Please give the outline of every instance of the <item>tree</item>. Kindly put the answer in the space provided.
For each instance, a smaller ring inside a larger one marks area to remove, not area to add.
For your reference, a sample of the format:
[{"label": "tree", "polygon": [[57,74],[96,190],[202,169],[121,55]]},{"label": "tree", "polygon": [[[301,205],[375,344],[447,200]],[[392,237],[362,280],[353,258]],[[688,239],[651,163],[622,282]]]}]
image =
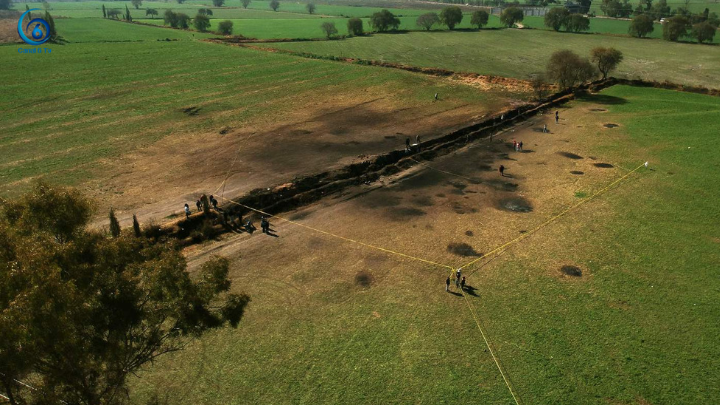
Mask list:
[{"label": "tree", "polygon": [[164,24],[169,25],[173,28],[177,28],[178,24],[178,20],[177,13],[173,12],[173,11],[169,9],[165,11],[164,16]]},{"label": "tree", "polygon": [[189,16],[183,13],[178,13],[176,14],[177,18],[177,27],[183,29],[188,29],[190,20],[191,20]]},{"label": "tree", "polygon": [[570,15],[566,25],[568,31],[577,33],[581,31],[585,31],[589,30],[590,23],[590,19],[580,14],[575,13]]},{"label": "tree", "polygon": [[126,8],[125,17],[124,17],[126,21],[131,22],[132,20],[132,16],[131,18],[130,12],[126,4]]},{"label": "tree", "polygon": [[10,10],[12,6],[12,0],[0,0],[0,10]]},{"label": "tree", "polygon": [[131,4],[137,9],[142,5],[142,0],[131,0]]},{"label": "tree", "polygon": [[548,63],[546,76],[551,80],[558,84],[562,89],[567,89],[586,82],[596,76],[596,71],[592,64],[586,59],[582,58],[570,50],[561,50],[553,53]]},{"label": "tree", "polygon": [[[75,190],[51,187],[41,183],[16,201],[6,203],[0,214],[0,325],[0,390],[15,404],[118,404],[127,399],[126,379],[165,353],[181,350],[187,341],[226,325],[237,327],[250,300],[246,294],[230,294],[229,263],[226,258],[214,257],[202,266],[198,275],[192,279],[181,251],[171,242],[156,243],[129,235],[111,238],[87,228],[91,216],[90,202]],[[33,376],[33,390],[21,389],[15,381],[23,381]]]},{"label": "tree", "polygon": [[213,5],[216,7],[222,7],[224,4],[225,0],[212,0]]},{"label": "tree", "polygon": [[364,35],[363,22],[360,18],[352,18],[348,20],[348,33],[351,35]]},{"label": "tree", "polygon": [[654,21],[649,15],[645,14],[641,14],[633,18],[630,24],[629,30],[629,34],[638,38],[642,38],[646,36],[654,31]]},{"label": "tree", "polygon": [[706,21],[711,25],[717,28],[720,27],[720,19],[716,13],[715,12],[711,12],[708,17]]},{"label": "tree", "polygon": [[579,0],[580,9],[580,13],[585,14],[587,14],[590,10],[592,0]]},{"label": "tree", "polygon": [[459,7],[455,6],[450,6],[442,9],[440,15],[440,22],[445,25],[451,30],[458,24],[462,21],[463,17],[462,11]]},{"label": "tree", "polygon": [[185,0],[176,0],[178,4],[183,4]]},{"label": "tree", "polygon": [[670,8],[667,4],[667,0],[659,0],[657,4],[652,5],[651,11],[651,15],[653,16],[655,20],[659,20],[669,15],[670,15]]},{"label": "tree", "polygon": [[201,32],[207,32],[207,31],[211,24],[209,18],[205,15],[198,13],[195,17],[193,21],[193,25],[195,29]]},{"label": "tree", "polygon": [[486,11],[482,10],[478,10],[474,12],[473,13],[471,19],[471,25],[473,26],[477,26],[478,29],[481,29],[483,26],[487,25],[489,19],[489,15]]},{"label": "tree", "polygon": [[233,22],[229,20],[221,21],[218,25],[218,32],[222,35],[231,35],[233,30]]},{"label": "tree", "polygon": [[564,7],[554,7],[544,15],[544,25],[549,28],[551,28],[556,31],[559,31],[562,27],[566,25],[570,16],[569,11]]},{"label": "tree", "polygon": [[333,35],[338,33],[338,31],[334,23],[330,22],[325,22],[321,24],[321,29],[325,34],[328,39],[330,39]]},{"label": "tree", "polygon": [[688,35],[688,30],[690,23],[689,19],[686,17],[678,15],[667,19],[663,26],[663,39],[670,41],[676,41],[683,37]]},{"label": "tree", "polygon": [[698,43],[708,42],[712,42],[714,38],[717,28],[706,21],[707,22],[701,22],[693,25],[691,34],[693,38],[697,39]]},{"label": "tree", "polygon": [[307,3],[306,8],[309,14],[314,14],[316,7],[314,3],[310,2],[311,3]]},{"label": "tree", "polygon": [[49,41],[53,41],[52,42],[56,41],[58,37],[53,17],[52,17],[48,11],[46,11],[45,14],[44,18],[47,23],[48,23],[49,31]]},{"label": "tree", "polygon": [[500,20],[502,24],[509,28],[513,27],[517,23],[523,21],[524,14],[521,8],[515,7],[509,7],[504,9],[500,16]]},{"label": "tree", "polygon": [[423,28],[428,31],[432,28],[433,25],[440,23],[440,17],[435,13],[426,13],[421,15],[417,17],[416,23],[418,26]]},{"label": "tree", "polygon": [[42,5],[43,3],[43,8],[47,11],[48,9],[49,11],[51,7],[49,3],[45,0],[43,0]]},{"label": "tree", "polygon": [[247,9],[247,8],[251,2],[251,0],[241,0],[241,5],[242,3],[243,8]]},{"label": "tree", "polygon": [[[103,18],[107,18],[106,9],[103,3],[102,8]],[[27,9],[27,4],[26,7]]]},{"label": "tree", "polygon": [[272,0],[269,2],[269,6],[273,11],[277,11],[280,5],[280,2],[277,0]]},{"label": "tree", "polygon": [[624,59],[622,52],[614,48],[596,47],[591,50],[591,61],[596,64],[597,68],[602,74],[602,78],[606,79],[609,72],[616,69],[617,65]]},{"label": "tree", "polygon": [[140,225],[136,215],[134,213],[133,215],[133,229],[135,237],[140,238],[142,235]]},{"label": "tree", "polygon": [[158,15],[158,11],[156,9],[148,8],[146,11],[146,16],[150,15],[153,20],[154,18],[154,17]]},{"label": "tree", "polygon": [[203,15],[212,16],[213,14],[213,13],[212,9],[208,8],[200,8],[199,10],[198,8],[198,13]]},{"label": "tree", "polygon": [[371,27],[379,32],[384,32],[390,29],[396,30],[400,24],[400,20],[393,14],[389,10],[384,9],[379,12],[374,13],[371,17],[369,22]]},{"label": "tree", "polygon": [[118,220],[115,214],[113,209],[111,207],[109,214],[109,224],[111,236],[115,238],[119,237],[121,234],[121,228]]}]

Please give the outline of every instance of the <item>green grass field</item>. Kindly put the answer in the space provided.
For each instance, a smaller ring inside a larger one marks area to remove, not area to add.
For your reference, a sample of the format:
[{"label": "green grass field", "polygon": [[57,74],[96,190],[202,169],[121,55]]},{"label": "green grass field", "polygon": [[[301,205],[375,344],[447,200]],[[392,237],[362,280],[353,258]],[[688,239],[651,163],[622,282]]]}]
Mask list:
[{"label": "green grass field", "polygon": [[[706,7],[712,12],[720,13],[720,2],[713,0],[690,0],[688,6],[689,10],[695,13],[703,12]],[[686,6],[685,1],[669,0],[667,3],[671,10],[675,10]],[[600,16],[604,15],[603,14],[599,6],[603,3],[600,1],[593,1],[590,10]],[[634,9],[637,5],[637,2],[632,2]]]},{"label": "green grass field", "polygon": [[617,37],[588,34],[572,34],[535,30],[484,30],[479,32],[441,32],[373,35],[369,37],[348,39],[343,41],[329,41],[306,43],[281,43],[272,45],[278,48],[324,55],[332,55],[403,63],[412,65],[511,77],[527,78],[532,74],[544,71],[551,52],[561,49],[569,49],[586,56],[594,46],[609,46],[621,50],[626,57],[615,74],[620,77],[639,78],[662,81],[667,80],[678,83],[716,87],[720,79],[720,47],[675,43],[652,39],[642,40],[626,37]]},{"label": "green grass field", "polygon": [[[720,98],[661,90],[617,87],[572,103],[562,110],[563,125],[572,127],[568,147],[585,149],[584,155],[630,169],[649,159],[650,166],[479,268],[465,269],[476,291],[469,299],[523,403],[618,404],[708,404],[720,395],[719,295],[716,265],[720,259],[716,203],[720,197],[718,160],[720,145],[715,129],[720,122]],[[398,403],[513,404],[463,299],[443,292],[445,272],[420,263],[395,258],[278,222],[280,239],[244,238],[214,246],[212,251],[231,255],[234,287],[249,292],[254,299],[239,329],[219,331],[189,345],[185,351],[163,358],[133,381],[133,399],[141,404],[155,393],[170,403],[236,404]],[[361,240],[415,252],[433,259],[441,257],[444,231],[478,230],[495,219],[486,217],[480,224],[458,214],[409,222],[368,223],[365,211],[340,198],[310,210],[301,222],[349,235],[364,235]],[[497,246],[507,238],[546,220],[547,216],[511,220],[494,230],[493,238],[468,239],[478,250]],[[576,195],[590,195],[626,171],[619,169],[605,180],[576,189]],[[559,266],[571,262],[584,270],[581,278],[561,277]],[[363,289],[351,282],[356,270],[373,274],[371,286]],[[427,195],[427,187],[406,190],[416,198]],[[435,231],[429,234],[418,225],[430,221]],[[607,121],[621,125],[610,131],[601,126]],[[553,174],[560,181],[567,181],[567,172]],[[602,107],[607,112],[589,113],[590,108]],[[440,182],[454,180],[443,173]]]},{"label": "green grass field", "polygon": [[[225,126],[261,125],[279,120],[266,112],[281,114],[305,104],[307,99],[332,100],[370,91],[404,106],[415,106],[441,87],[448,86],[428,77],[385,69],[344,65],[187,40],[191,33],[99,20],[85,23],[98,28],[100,33],[76,31],[68,40],[89,43],[52,46],[53,52],[48,55],[19,55],[15,46],[0,46],[0,78],[5,84],[0,99],[2,137],[0,141],[0,189],[5,196],[15,193],[27,185],[26,180],[42,175],[53,181],[75,184],[102,172],[99,162],[146,146],[171,134],[216,131]],[[453,91],[458,103],[481,102],[487,97],[470,87],[460,86]],[[113,40],[115,34],[141,42],[127,43],[89,42],[95,40]],[[199,117],[185,115],[181,109],[199,105],[203,112]],[[156,40],[174,35],[186,40],[169,42]],[[58,20],[58,27],[75,24],[73,20]],[[33,85],[29,86],[19,77],[33,77]]]}]

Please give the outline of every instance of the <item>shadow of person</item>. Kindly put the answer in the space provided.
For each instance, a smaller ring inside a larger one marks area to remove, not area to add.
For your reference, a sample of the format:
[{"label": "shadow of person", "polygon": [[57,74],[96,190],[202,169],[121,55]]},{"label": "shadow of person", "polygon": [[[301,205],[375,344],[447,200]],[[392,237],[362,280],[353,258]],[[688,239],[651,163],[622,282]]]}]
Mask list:
[{"label": "shadow of person", "polygon": [[464,288],[465,293],[474,297],[479,297],[479,296],[476,291],[476,288],[468,285],[465,285],[465,290]]},{"label": "shadow of person", "polygon": [[275,230],[268,228],[266,232],[265,233],[269,236],[278,238],[280,236],[273,232],[275,232]]},{"label": "shadow of person", "polygon": [[449,293],[453,295],[462,297],[462,294],[457,292],[452,291],[448,291]]}]

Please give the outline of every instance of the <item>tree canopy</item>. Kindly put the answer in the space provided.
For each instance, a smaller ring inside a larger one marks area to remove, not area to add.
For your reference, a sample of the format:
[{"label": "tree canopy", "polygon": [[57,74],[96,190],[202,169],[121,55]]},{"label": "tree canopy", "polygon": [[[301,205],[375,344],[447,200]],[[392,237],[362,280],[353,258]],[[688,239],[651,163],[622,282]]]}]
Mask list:
[{"label": "tree canopy", "polygon": [[478,10],[474,12],[473,13],[471,19],[471,25],[476,26],[480,30],[483,26],[487,25],[489,19],[489,15],[486,11],[482,10]]},{"label": "tree canopy", "polygon": [[[230,294],[229,263],[225,258],[215,257],[202,266],[197,277],[190,278],[183,255],[172,242],[153,241],[128,231],[115,239],[87,228],[91,215],[91,203],[77,191],[37,183],[29,193],[14,201],[4,203],[0,212],[0,293],[0,386],[12,404],[120,404],[127,397],[126,378],[162,354],[182,349],[183,342],[224,325],[237,326],[249,301],[248,295]],[[15,381],[30,382],[34,389],[26,389]]]},{"label": "tree canopy", "polygon": [[569,50],[561,50],[553,53],[548,63],[546,75],[548,79],[553,81],[558,84],[561,88],[566,89],[586,82],[596,76],[596,71],[592,64],[586,59],[581,57]]},{"label": "tree canopy", "polygon": [[640,14],[633,18],[630,24],[629,29],[629,34],[638,38],[642,38],[646,36],[654,31],[654,21],[649,15],[645,14]]},{"label": "tree canopy", "polygon": [[390,29],[394,30],[398,28],[400,24],[400,20],[396,16],[386,9],[384,9],[379,12],[373,14],[370,19],[370,24],[372,28],[380,32],[384,32]]},{"label": "tree canopy", "polygon": [[517,23],[523,21],[524,17],[524,13],[522,9],[517,7],[509,7],[504,9],[500,17],[500,20],[502,24],[509,28],[513,27]]},{"label": "tree canopy", "polygon": [[423,28],[428,31],[432,28],[433,25],[440,23],[440,18],[436,13],[432,12],[430,13],[426,13],[421,15],[417,17],[416,23],[418,26]]},{"label": "tree canopy", "polygon": [[463,17],[462,11],[459,7],[455,6],[450,6],[442,9],[439,17],[441,23],[447,26],[451,31],[458,24],[462,21]]},{"label": "tree canopy", "polygon": [[348,33],[351,35],[364,35],[363,22],[360,18],[352,18],[350,19],[349,19],[347,24],[348,28]]},{"label": "tree canopy", "polygon": [[608,73],[616,68],[619,63],[624,59],[622,52],[614,48],[596,47],[591,50],[591,61],[596,64],[597,68],[601,73],[603,79],[607,78]]}]

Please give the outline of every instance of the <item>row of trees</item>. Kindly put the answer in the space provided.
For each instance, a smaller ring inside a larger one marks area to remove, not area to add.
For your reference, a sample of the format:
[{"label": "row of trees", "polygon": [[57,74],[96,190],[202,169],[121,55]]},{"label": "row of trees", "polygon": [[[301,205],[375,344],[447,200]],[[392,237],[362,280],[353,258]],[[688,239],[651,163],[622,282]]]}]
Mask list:
[{"label": "row of trees", "polygon": [[581,14],[577,13],[572,14],[564,7],[556,7],[547,12],[544,17],[544,25],[556,31],[559,31],[564,28],[567,32],[580,32],[589,30],[590,26],[590,19]]},{"label": "row of trees", "polygon": [[[208,15],[212,15],[212,11],[206,8],[203,13],[201,8],[193,19],[183,13],[177,13],[170,10],[166,10],[164,16],[164,23],[171,26],[173,28],[188,29],[191,21],[194,28],[201,32],[207,32],[211,25]],[[231,35],[233,31],[233,22],[229,20],[219,22],[217,33],[224,35]]]},{"label": "row of trees", "polygon": [[[522,5],[537,7],[545,7],[551,4],[561,4],[565,3],[564,1],[554,0],[525,0],[522,2],[518,0],[509,1],[503,0],[434,0],[437,2],[449,4],[453,4],[488,7],[504,7],[511,6],[518,7]],[[592,0],[581,0],[577,2],[580,7],[580,12],[584,14],[589,12]]]},{"label": "row of trees", "polygon": [[539,76],[532,81],[538,98],[544,97],[543,91],[547,89],[545,82],[546,79],[557,84],[560,88],[565,89],[571,88],[585,83],[595,78],[600,74],[604,80],[612,70],[613,72],[623,60],[623,55],[620,51],[613,48],[598,47],[591,50],[590,58],[584,58],[569,50],[565,50],[557,51],[552,54],[547,66],[545,77]]},{"label": "row of trees", "polygon": [[[676,41],[686,38],[691,38],[696,40],[700,43],[707,42],[712,42],[719,26],[720,26],[720,21],[714,13],[709,13],[708,18],[693,18],[681,15],[677,15],[667,19],[662,23],[663,33],[663,39],[670,41]],[[636,37],[641,38],[645,37],[654,31],[655,27],[655,23],[650,15],[640,14],[633,18],[630,24],[629,30],[629,34]]]},{"label": "row of trees", "polygon": [[247,295],[230,293],[229,260],[216,256],[202,266],[197,276],[190,277],[185,259],[175,243],[152,237],[152,228],[142,229],[135,218],[133,230],[123,231],[113,213],[111,217],[110,236],[87,228],[91,215],[91,202],[75,190],[36,184],[29,193],[14,201],[1,201],[0,208],[0,390],[11,405],[28,404],[64,404],[113,405],[127,402],[126,378],[163,354],[180,350],[188,340],[225,325],[238,326],[250,299]]},{"label": "row of trees", "polygon": [[[439,15],[433,12],[420,15],[416,21],[417,25],[429,31],[435,25],[444,24],[451,30],[463,20],[463,14],[461,8],[454,6],[453,6],[443,8]],[[471,21],[471,25],[475,26],[479,29],[488,24],[489,14],[483,10],[477,10],[472,14]]]}]

